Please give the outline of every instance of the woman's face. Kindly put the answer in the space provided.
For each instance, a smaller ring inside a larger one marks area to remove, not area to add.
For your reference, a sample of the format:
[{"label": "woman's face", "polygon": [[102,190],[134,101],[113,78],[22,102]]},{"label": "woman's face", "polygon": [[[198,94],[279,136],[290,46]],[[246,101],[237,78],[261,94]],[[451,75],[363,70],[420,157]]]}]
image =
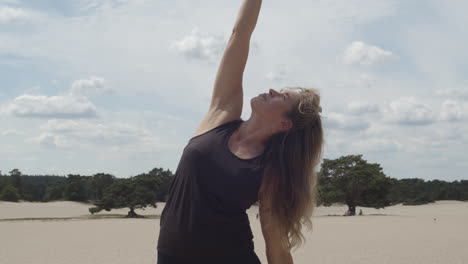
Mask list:
[{"label": "woman's face", "polygon": [[286,123],[290,123],[286,116],[286,113],[292,110],[294,106],[296,106],[300,99],[300,94],[295,91],[283,89],[278,92],[271,88],[268,93],[259,94],[259,95],[251,99],[251,103],[252,111],[263,120],[273,124],[277,122],[281,129],[288,128]]}]

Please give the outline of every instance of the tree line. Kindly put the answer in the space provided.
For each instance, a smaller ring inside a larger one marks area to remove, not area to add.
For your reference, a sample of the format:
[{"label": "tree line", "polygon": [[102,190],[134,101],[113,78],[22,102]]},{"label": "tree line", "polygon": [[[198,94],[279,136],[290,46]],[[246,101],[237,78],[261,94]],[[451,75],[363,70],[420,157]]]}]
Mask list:
[{"label": "tree line", "polygon": [[[138,208],[157,207],[157,202],[166,202],[170,186],[175,177],[169,169],[155,168],[151,171],[127,178],[119,178],[107,173],[99,173],[89,176],[70,174],[66,176],[46,175],[23,175],[19,169],[14,169],[4,176],[0,170],[0,200],[17,202],[21,200],[44,202],[62,200],[91,203],[95,206],[88,209],[93,214],[103,210],[108,211],[119,208],[129,208],[128,217],[141,217],[133,211]],[[335,203],[347,204],[351,215],[355,215],[356,206],[382,208],[401,203],[405,205],[417,205],[429,203],[439,200],[451,200],[468,201],[468,180],[448,182],[439,180],[426,181],[418,178],[395,179],[385,175],[381,166],[376,163],[369,163],[359,155],[349,155],[334,159],[324,159],[318,174],[318,194],[317,205],[329,206]]]},{"label": "tree line", "polygon": [[59,200],[91,203],[96,206],[89,208],[89,212],[93,214],[102,210],[110,211],[112,209],[125,208],[129,208],[128,217],[140,217],[133,211],[136,209],[149,207],[147,206],[157,207],[156,202],[164,202],[167,200],[168,188],[174,176],[170,170],[165,170],[161,168],[156,168],[151,171],[127,178],[118,178],[113,175],[105,173],[98,173],[91,176],[84,176],[76,174],[68,174],[67,176],[39,175],[23,175],[17,168],[9,172],[9,176],[0,175],[0,200],[16,202],[20,200],[46,202]]}]

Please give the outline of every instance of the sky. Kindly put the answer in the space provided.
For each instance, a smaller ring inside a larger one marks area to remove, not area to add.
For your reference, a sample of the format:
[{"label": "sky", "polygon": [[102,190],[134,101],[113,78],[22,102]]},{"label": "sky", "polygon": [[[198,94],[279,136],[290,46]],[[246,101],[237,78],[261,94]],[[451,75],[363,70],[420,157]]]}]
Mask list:
[{"label": "sky", "polygon": [[[109,173],[122,178],[144,173],[156,168],[168,169],[175,172],[184,147],[192,136],[208,109],[216,71],[242,2],[238,0],[219,1],[207,0],[41,0],[0,0],[0,169],[3,175],[17,167],[23,174],[52,175]],[[415,178],[451,181],[468,179],[468,45],[468,37],[466,33],[468,2],[433,0],[305,0],[289,1],[271,0],[263,2],[256,28],[252,36],[249,56],[243,77],[244,100],[241,118],[247,120],[251,113],[250,100],[258,94],[291,86],[317,88],[320,92],[325,138],[323,158],[332,159],[347,155],[362,155],[369,163],[379,163],[387,176],[395,178]]]}]

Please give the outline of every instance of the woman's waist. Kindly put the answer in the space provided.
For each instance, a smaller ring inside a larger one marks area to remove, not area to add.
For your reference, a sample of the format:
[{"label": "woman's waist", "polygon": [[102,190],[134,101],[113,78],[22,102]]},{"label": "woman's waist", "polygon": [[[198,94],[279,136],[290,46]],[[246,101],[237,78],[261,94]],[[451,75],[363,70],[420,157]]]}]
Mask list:
[{"label": "woman's waist", "polygon": [[211,229],[199,230],[195,229],[185,233],[178,230],[170,230],[163,226],[160,230],[157,248],[164,252],[176,256],[184,256],[190,258],[196,257],[219,256],[223,256],[234,255],[251,250],[254,250],[253,235],[249,232],[241,232],[236,234],[222,230],[215,232],[216,228]]},{"label": "woman's waist", "polygon": [[227,218],[202,216],[195,214],[183,217],[166,213],[164,217],[164,221],[160,223],[160,231],[167,231],[176,234],[180,234],[183,236],[207,236],[211,237],[226,236],[235,236],[239,237],[243,236],[250,236],[252,232],[248,218],[238,217],[240,218]]}]

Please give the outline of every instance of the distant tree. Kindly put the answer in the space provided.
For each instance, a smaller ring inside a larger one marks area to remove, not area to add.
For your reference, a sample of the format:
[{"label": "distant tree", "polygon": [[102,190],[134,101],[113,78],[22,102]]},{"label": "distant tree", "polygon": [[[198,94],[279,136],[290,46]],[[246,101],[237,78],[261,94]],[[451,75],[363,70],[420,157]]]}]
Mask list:
[{"label": "distant tree", "polygon": [[90,213],[94,214],[102,210],[109,211],[113,209],[126,208],[130,209],[126,217],[144,217],[135,213],[134,209],[144,209],[149,206],[156,208],[157,207],[156,202],[161,201],[160,197],[164,197],[164,188],[167,188],[167,185],[170,178],[170,172],[159,169],[155,169],[147,173],[142,174],[128,178],[122,179],[115,179],[112,185],[104,189],[102,199],[94,203],[96,207],[89,208]]},{"label": "distant tree", "polygon": [[4,188],[0,194],[0,200],[16,202],[20,199],[20,196],[18,190],[11,184]]},{"label": "distant tree", "polygon": [[91,180],[91,184],[93,192],[94,200],[101,200],[103,196],[103,190],[112,184],[116,178],[116,177],[110,174],[104,173],[98,173],[94,175],[93,176]]},{"label": "distant tree", "polygon": [[37,185],[25,183],[24,179],[22,179],[22,199],[28,201],[42,201],[45,194],[46,188],[47,188],[45,184],[37,184]]},{"label": "distant tree", "polygon": [[318,205],[329,206],[330,206],[334,203],[341,202],[345,201],[345,193],[344,193],[339,189],[331,184],[321,184],[323,185],[319,185],[319,198]]},{"label": "distant tree", "polygon": [[0,176],[0,193],[3,189],[4,188],[11,183],[10,177],[8,176]]},{"label": "distant tree", "polygon": [[159,202],[160,201],[166,202],[168,198],[168,193],[170,185],[171,184],[174,177],[173,173],[168,169],[166,170],[161,169],[163,168],[155,168],[147,174],[151,177],[149,178],[153,178],[157,179],[157,183],[156,198]]},{"label": "distant tree", "polygon": [[[39,201],[37,202],[45,201],[45,196],[48,186],[54,186],[58,184],[62,184],[66,182],[66,177],[50,176],[30,175],[26,175],[22,174],[21,177],[21,184],[22,188],[21,199],[28,201]],[[3,178],[4,177],[0,177],[0,186]]]},{"label": "distant tree", "polygon": [[67,178],[67,184],[63,193],[65,200],[76,201],[86,201],[86,199],[85,184],[80,175],[77,175],[69,174]]},{"label": "distant tree", "polygon": [[461,196],[461,200],[466,201],[468,201],[468,180],[461,180],[459,186],[460,184],[461,194],[462,192]]},{"label": "distant tree", "polygon": [[66,186],[64,184],[60,184],[60,185],[47,186],[44,197],[44,201],[46,202],[50,201],[59,200],[63,199],[63,196],[65,189]]},{"label": "distant tree", "polygon": [[22,194],[22,182],[21,178],[22,174],[19,169],[13,169],[13,170],[9,172],[11,178],[11,182],[13,186],[17,189],[20,196],[21,198]]},{"label": "distant tree", "polygon": [[336,203],[343,203],[347,204],[351,215],[355,215],[356,211],[356,206],[362,206],[380,208],[390,205],[390,202],[387,196],[389,192],[392,183],[390,178],[384,174],[380,165],[375,163],[372,164],[362,159],[362,155],[346,155],[334,160],[325,159],[321,165],[321,169],[319,173],[319,202],[327,206]]},{"label": "distant tree", "polygon": [[394,180],[394,183],[390,192],[390,198],[393,203],[401,203],[404,205],[417,205],[426,204],[430,202],[434,202],[437,197],[443,195],[446,197],[443,192],[443,188],[441,191],[433,191],[437,188],[442,188],[443,185],[437,183],[426,182],[422,179],[416,178],[409,178],[405,179]]}]

